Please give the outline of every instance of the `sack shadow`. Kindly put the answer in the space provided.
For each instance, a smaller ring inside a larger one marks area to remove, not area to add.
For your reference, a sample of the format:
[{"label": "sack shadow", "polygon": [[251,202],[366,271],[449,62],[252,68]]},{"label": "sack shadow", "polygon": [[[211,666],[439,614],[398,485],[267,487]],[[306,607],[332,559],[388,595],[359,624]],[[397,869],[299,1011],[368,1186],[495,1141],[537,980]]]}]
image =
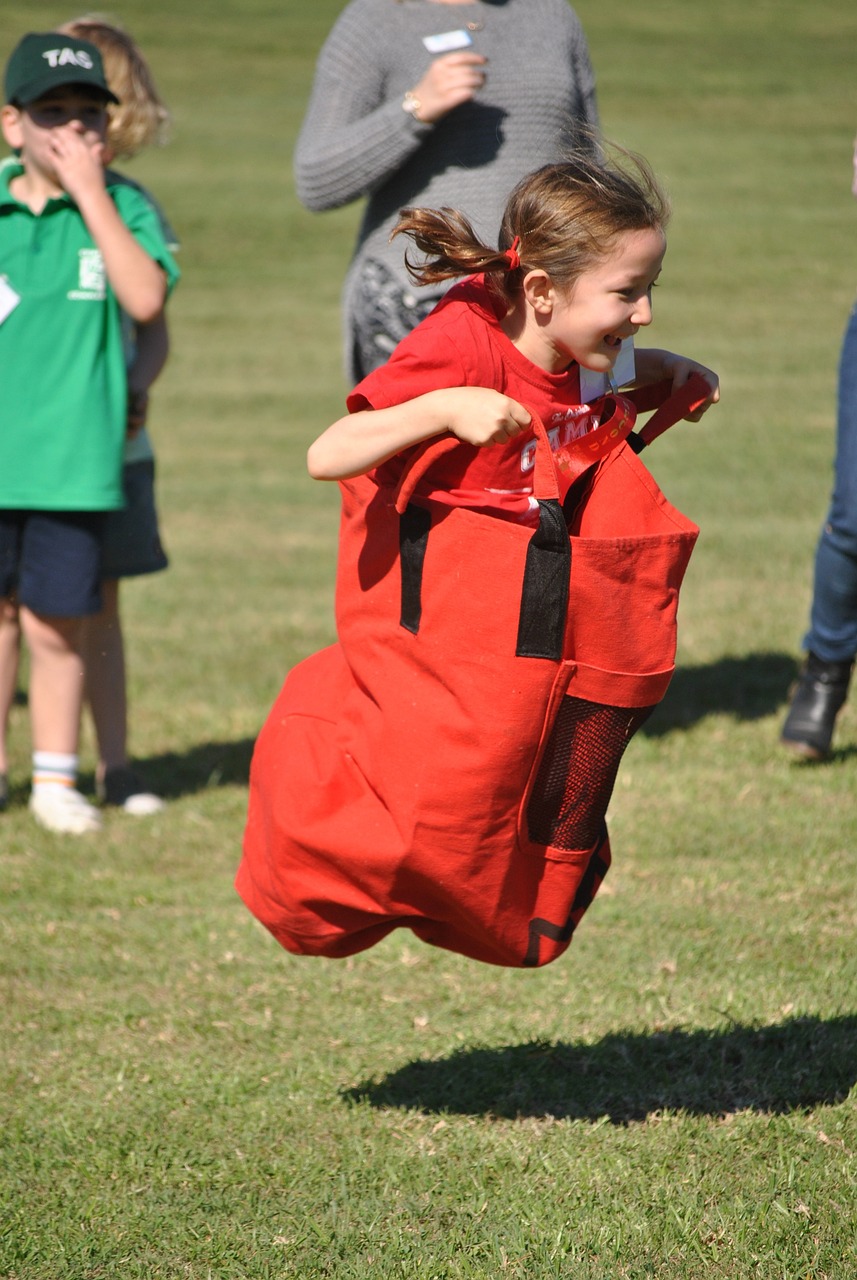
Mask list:
[{"label": "sack shadow", "polygon": [[677,667],[664,700],[639,732],[649,737],[663,736],[677,729],[687,728],[711,714],[727,714],[739,720],[752,721],[774,714],[783,707],[791,684],[796,677],[799,664],[794,655],[777,652],[761,652],[736,657],[728,656],[698,667]]},{"label": "sack shadow", "polygon": [[468,1048],[439,1059],[414,1061],[385,1076],[340,1092],[344,1100],[379,1107],[519,1119],[524,1117],[605,1120],[620,1127],[662,1111],[681,1111],[700,1116],[722,1117],[736,1112],[783,1113],[842,1102],[857,1080],[857,1016],[831,1018],[803,1017],[768,1026],[734,1026],[727,1030],[672,1030],[647,1034],[613,1033],[592,1044],[536,1042],[492,1048]]}]

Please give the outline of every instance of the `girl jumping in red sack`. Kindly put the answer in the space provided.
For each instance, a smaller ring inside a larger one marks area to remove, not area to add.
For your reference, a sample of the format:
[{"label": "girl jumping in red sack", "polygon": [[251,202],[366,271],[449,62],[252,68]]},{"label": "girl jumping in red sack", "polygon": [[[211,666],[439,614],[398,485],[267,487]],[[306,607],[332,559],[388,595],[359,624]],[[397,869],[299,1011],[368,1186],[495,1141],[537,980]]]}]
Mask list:
[{"label": "girl jumping in red sack", "polygon": [[[719,396],[717,376],[696,362],[662,350],[637,350],[634,369],[629,350],[632,337],[652,320],[652,294],[666,251],[667,203],[646,165],[636,159],[633,174],[583,157],[540,169],[520,182],[507,204],[497,249],[481,243],[464,216],[452,210],[405,209],[394,234],[407,234],[429,260],[410,271],[421,285],[468,275],[396,349],[387,364],[363,380],[348,398],[349,415],[337,421],[309,448],[309,473],[318,479],[344,479],[387,464],[389,472],[400,471],[409,450],[429,438],[449,431],[468,446],[432,468],[430,496],[453,505],[477,506],[511,518],[531,519],[533,440],[526,405],[535,409],[548,429],[555,450],[586,433],[594,423],[590,403],[605,393],[617,360],[625,366],[624,384],[645,385],[668,379],[676,391],[697,371],[707,382],[711,392],[690,418],[696,421]],[[406,415],[398,407],[410,400]]]},{"label": "girl jumping in red sack", "polygon": [[[562,954],[611,861],[605,816],[622,751],[665,691],[674,669],[677,593],[698,530],[669,504],[636,454],[648,440],[682,416],[696,421],[719,397],[717,376],[692,360],[656,349],[631,353],[631,338],[652,320],[651,295],[665,255],[666,202],[645,163],[631,158],[623,169],[591,158],[541,168],[521,182],[508,200],[497,248],[483,244],[463,216],[452,210],[404,210],[398,226],[428,258],[411,272],[422,283],[467,276],[348,398],[349,412],[311,445],[307,463],[314,478],[340,480],[343,502],[336,603],[338,642],[293,668],[259,738],[253,760],[248,821],[237,888],[255,915],[294,953],[338,957],[362,950],[402,926],[427,942],[491,963],[536,967]],[[638,411],[662,404],[640,433],[632,433]],[[619,395],[615,381],[640,389]]]}]

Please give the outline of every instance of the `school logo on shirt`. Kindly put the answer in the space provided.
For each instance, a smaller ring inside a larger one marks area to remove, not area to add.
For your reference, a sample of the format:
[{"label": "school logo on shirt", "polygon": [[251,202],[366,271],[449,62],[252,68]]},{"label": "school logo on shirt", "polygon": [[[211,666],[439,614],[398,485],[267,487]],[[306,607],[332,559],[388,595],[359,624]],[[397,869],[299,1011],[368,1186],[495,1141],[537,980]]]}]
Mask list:
[{"label": "school logo on shirt", "polygon": [[70,300],[103,301],[106,295],[106,281],[103,261],[100,251],[94,248],[83,248],[78,251],[78,288],[69,292],[67,296]]}]

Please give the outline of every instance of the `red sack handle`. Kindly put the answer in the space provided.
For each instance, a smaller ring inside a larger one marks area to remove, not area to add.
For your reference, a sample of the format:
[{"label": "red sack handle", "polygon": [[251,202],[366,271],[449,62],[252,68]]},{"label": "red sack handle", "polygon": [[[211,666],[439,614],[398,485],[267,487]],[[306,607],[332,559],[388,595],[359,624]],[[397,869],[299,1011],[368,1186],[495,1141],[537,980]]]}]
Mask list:
[{"label": "red sack handle", "polygon": [[[595,429],[563,449],[559,462],[553,451],[544,425],[538,415],[527,406],[537,446],[534,476],[534,496],[538,499],[559,499],[557,466],[574,478],[615,448],[631,435],[637,412],[657,411],[640,431],[633,433],[633,446],[637,453],[670,427],[700,407],[710,393],[710,386],[700,374],[693,374],[686,383],[673,394],[671,380],[666,380],[602,399],[606,410],[612,404],[612,413]],[[421,479],[438,459],[458,447],[462,442],[454,435],[446,434],[427,441],[406,466],[400,479],[395,505],[397,512],[403,513]]]},{"label": "red sack handle", "polygon": [[[570,474],[573,479],[619,445],[630,433],[636,419],[636,408],[628,397],[621,396],[604,397],[605,411],[611,407],[610,415],[593,430],[563,449],[561,456],[554,453],[545,427],[538,414],[527,406],[536,443],[534,475],[534,496],[538,499],[559,499],[558,469]],[[454,435],[445,435],[428,441],[406,466],[399,483],[395,505],[398,514],[404,512],[419,482],[438,459],[458,447],[462,442]]]},{"label": "red sack handle", "polygon": [[627,393],[641,413],[653,409],[657,410],[648,421],[635,435],[639,445],[636,452],[646,446],[672,426],[698,410],[711,394],[711,388],[705,378],[699,373],[693,373],[685,384],[673,393],[671,381],[667,379],[657,383],[635,389]]}]

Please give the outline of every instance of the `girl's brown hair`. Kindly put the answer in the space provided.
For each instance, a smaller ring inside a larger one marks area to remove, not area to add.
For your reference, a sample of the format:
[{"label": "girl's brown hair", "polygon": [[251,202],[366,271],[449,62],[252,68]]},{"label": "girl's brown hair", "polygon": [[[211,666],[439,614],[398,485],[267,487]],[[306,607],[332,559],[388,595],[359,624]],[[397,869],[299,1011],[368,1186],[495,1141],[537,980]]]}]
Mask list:
[{"label": "girl's brown hair", "polygon": [[[526,272],[536,268],[546,271],[557,288],[569,292],[578,278],[606,256],[620,234],[647,229],[664,230],[669,218],[669,203],[647,163],[640,157],[623,151],[624,164],[610,163],[598,156],[583,154],[563,162],[547,165],[524,178],[513,191],[505,208],[497,248],[482,244],[466,217],[454,209],[403,209],[392,235],[406,234],[426,258],[417,264],[406,253],[405,260],[409,273],[419,284],[432,284],[476,272],[499,273],[498,284],[509,298],[517,292]],[[517,240],[516,254],[508,253]]]},{"label": "girl's brown hair", "polygon": [[157,90],[148,64],[131,36],[117,24],[94,12],[72,20],[57,28],[60,32],[92,42],[101,53],[108,85],[120,100],[118,105],[110,105],[107,142],[115,158],[129,158],[148,145],[165,142],[170,118],[169,112]]}]

